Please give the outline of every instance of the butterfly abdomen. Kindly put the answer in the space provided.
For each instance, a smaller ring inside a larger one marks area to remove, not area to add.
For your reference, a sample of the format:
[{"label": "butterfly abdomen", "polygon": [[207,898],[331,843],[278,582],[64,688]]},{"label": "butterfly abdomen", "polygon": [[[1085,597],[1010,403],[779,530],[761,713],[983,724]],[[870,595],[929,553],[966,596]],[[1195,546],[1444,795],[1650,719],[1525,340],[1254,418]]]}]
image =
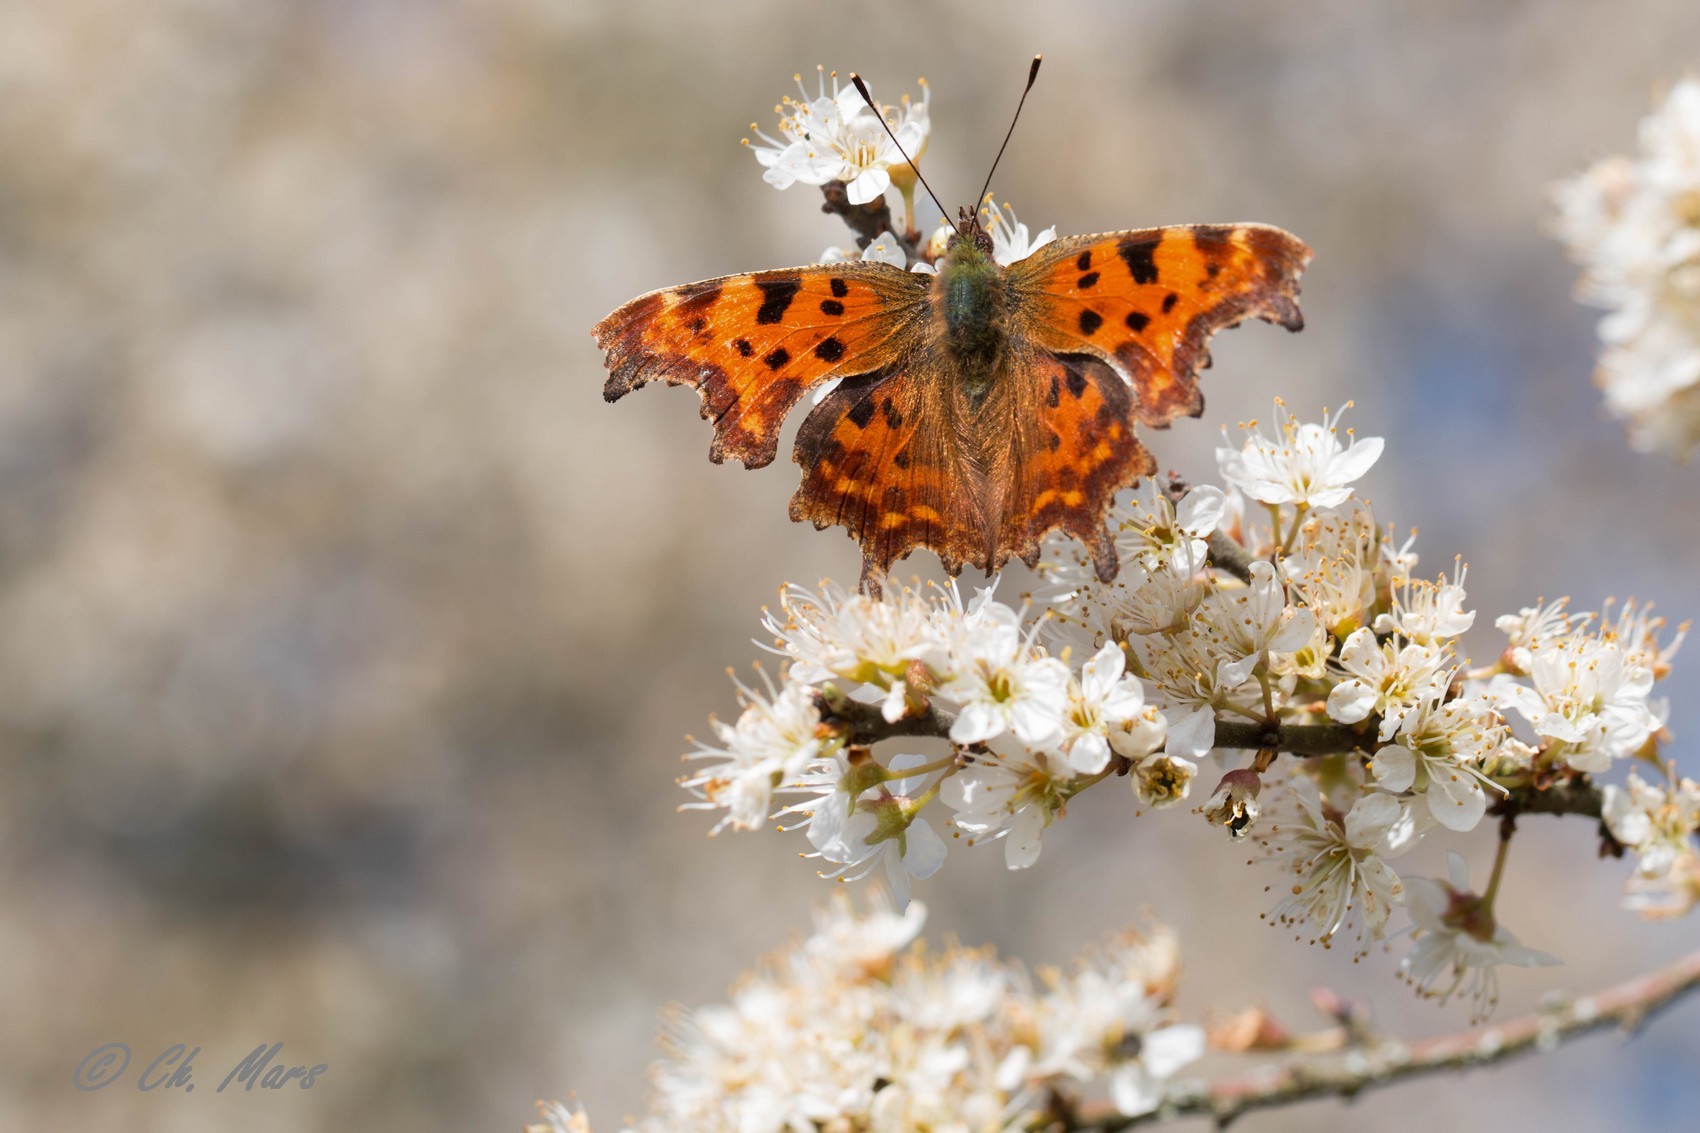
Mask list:
[{"label": "butterfly abdomen", "polygon": [[964,385],[973,396],[983,395],[1002,359],[1005,347],[1004,280],[1000,266],[968,240],[957,240],[943,261],[934,285],[934,302],[943,326],[943,342]]}]

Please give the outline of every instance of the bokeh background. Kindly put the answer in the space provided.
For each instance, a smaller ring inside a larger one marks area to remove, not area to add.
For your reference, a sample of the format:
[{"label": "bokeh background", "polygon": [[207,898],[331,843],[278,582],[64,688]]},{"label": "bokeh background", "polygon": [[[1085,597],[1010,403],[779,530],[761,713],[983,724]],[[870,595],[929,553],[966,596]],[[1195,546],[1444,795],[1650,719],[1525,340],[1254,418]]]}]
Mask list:
[{"label": "bokeh background", "polygon": [[[843,237],[808,188],[774,192],[737,141],[813,65],[862,70],[887,98],[928,76],[936,131],[924,167],[952,205],[979,186],[1035,50],[1048,59],[996,186],[1028,222],[1074,232],[1206,219],[1277,222],[1315,245],[1301,336],[1254,324],[1219,339],[1205,422],[1183,421],[1153,444],[1164,465],[1207,479],[1218,425],[1264,414],[1278,392],[1303,414],[1356,399],[1348,422],[1389,442],[1365,489],[1384,518],[1419,527],[1426,570],[1468,559],[1478,658],[1496,650],[1491,617],[1542,596],[1653,596],[1676,619],[1700,612],[1698,471],[1631,454],[1588,383],[1595,315],[1571,302],[1572,270],[1544,231],[1551,181],[1627,147],[1658,88],[1698,63],[1700,5],[1662,2],[1197,3],[655,3],[638,0],[58,0],[0,8],[0,1128],[287,1131],[515,1129],[535,1098],[577,1090],[605,1130],[638,1108],[660,1007],[717,1000],[738,971],[803,925],[825,888],[789,840],[766,834],[705,840],[702,815],[674,813],[681,735],[734,706],[722,668],[751,661],[758,609],[785,580],[854,579],[854,546],[785,521],[794,468],[712,467],[690,392],[653,390],[609,408],[588,326],[639,291],[721,273],[806,262]],[[999,852],[960,849],[922,892],[933,931],[1055,963],[1148,905],[1183,933],[1189,1012],[1263,1002],[1299,1026],[1314,983],[1372,1000],[1385,1025],[1413,1035],[1462,1026],[1464,1011],[1414,1002],[1381,952],[1357,966],[1256,925],[1266,878],[1184,813],[1133,821],[1131,798],[1108,788],[1081,799],[1031,872],[1006,874]],[[1497,1071],[1248,1119],[1256,1129],[1689,1128],[1700,1101],[1700,1008],[1691,1003],[1629,1043],[1601,1037]],[[1693,947],[1696,921],[1648,925],[1613,910],[1622,863],[1597,864],[1585,823],[1532,819],[1516,844],[1503,919],[1568,967],[1506,978],[1507,1012],[1559,987],[1591,988]],[[69,1079],[82,1053],[113,1040],[145,1057],[178,1041],[202,1047],[194,1096],[122,1085],[85,1095]],[[214,1094],[211,1084],[259,1042],[285,1042],[283,1061],[330,1064],[312,1092]],[[1700,658],[1686,656],[1669,685],[1678,737],[1700,736]]]}]

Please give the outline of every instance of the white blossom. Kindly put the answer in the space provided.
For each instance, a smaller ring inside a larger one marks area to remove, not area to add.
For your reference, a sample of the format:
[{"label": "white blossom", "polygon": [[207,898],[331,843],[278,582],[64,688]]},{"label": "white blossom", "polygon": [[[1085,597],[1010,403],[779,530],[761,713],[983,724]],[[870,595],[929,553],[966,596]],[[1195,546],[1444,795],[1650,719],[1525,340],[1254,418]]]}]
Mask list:
[{"label": "white blossom", "polygon": [[904,269],[908,263],[908,255],[896,235],[888,231],[875,236],[865,248],[847,248],[839,246],[829,247],[822,252],[818,260],[822,265],[843,262],[880,262]]},{"label": "white blossom", "polygon": [[894,167],[909,168],[903,152],[918,160],[931,132],[927,109],[928,90],[923,83],[920,103],[906,103],[895,115],[884,105],[877,113],[853,85],[841,85],[836,72],[831,73],[832,93],[826,92],[827,75],[822,71],[814,98],[802,86],[800,75],[796,77],[803,98],[785,98],[778,109],[782,116],[777,139],[755,129],[762,144],[747,143],[764,169],[764,180],[782,190],[797,182],[818,186],[834,180],[845,182],[848,202],[856,206],[876,199],[892,186]]},{"label": "white blossom", "polygon": [[1142,805],[1160,809],[1183,802],[1189,796],[1192,783],[1198,771],[1197,763],[1162,750],[1146,756],[1135,763],[1132,775],[1136,796]]},{"label": "white blossom", "polygon": [[1415,642],[1429,644],[1447,641],[1465,633],[1474,623],[1475,611],[1464,609],[1467,568],[1459,563],[1451,580],[1442,577],[1434,582],[1405,578],[1391,590],[1392,610],[1377,617],[1374,627],[1379,634],[1398,633]]},{"label": "white blossom", "polygon": [[1038,747],[1060,736],[1070,677],[1067,665],[1035,648],[1032,631],[1022,632],[1018,616],[1006,606],[993,603],[979,606],[974,617],[964,618],[952,644],[952,676],[938,689],[938,696],[960,707],[950,731],[951,741],[960,744],[983,742],[1012,731],[1022,743]]},{"label": "white blossom", "polygon": [[1551,756],[1582,772],[1606,771],[1613,760],[1635,754],[1663,723],[1648,701],[1654,678],[1648,669],[1628,663],[1619,645],[1590,638],[1569,636],[1532,653],[1527,686],[1506,675],[1495,677],[1490,687],[1501,709],[1514,709],[1528,721],[1538,735],[1552,742]]},{"label": "white blossom", "polygon": [[1201,809],[1206,821],[1227,830],[1232,838],[1240,838],[1247,834],[1261,813],[1261,804],[1257,801],[1261,790],[1261,779],[1257,773],[1249,769],[1236,769],[1228,772],[1220,781],[1216,790]]},{"label": "white blossom", "polygon": [[1208,485],[1191,488],[1177,505],[1154,479],[1147,479],[1127,502],[1116,507],[1108,518],[1124,568],[1136,562],[1151,572],[1166,566],[1185,577],[1205,562],[1208,536],[1218,528],[1225,511],[1225,494],[1218,488]]},{"label": "white blossom", "polygon": [[[843,826],[810,825],[811,836],[818,829],[832,832],[812,841],[822,858],[839,867],[821,876],[832,879],[858,880],[877,868],[883,868],[886,885],[899,909],[908,905],[912,878],[925,880],[942,867],[947,847],[925,818],[918,816],[930,795],[928,788],[936,781],[936,773],[929,772],[883,782],[855,799]],[[905,754],[893,757],[888,766],[893,774],[920,768],[930,763],[926,756]]]},{"label": "white blossom", "polygon": [[739,696],[746,706],[734,726],[710,721],[721,747],[699,743],[687,759],[712,761],[681,781],[700,801],[684,805],[686,809],[726,809],[726,813],[711,833],[728,826],[747,830],[759,827],[771,811],[774,790],[787,780],[801,774],[822,749],[817,733],[820,717],[811,689],[799,684],[789,684],[770,698],[739,684]]},{"label": "white blossom", "polygon": [[887,586],[880,598],[845,593],[842,589],[826,582],[817,593],[792,585],[781,592],[780,619],[764,609],[762,625],[777,641],[777,651],[791,660],[790,678],[814,684],[835,678],[887,687],[904,677],[912,662],[937,660],[945,648],[932,608],[911,588]]},{"label": "white blossom", "polygon": [[1684,778],[1668,788],[1644,781],[1632,770],[1623,786],[1608,785],[1603,788],[1602,817],[1614,838],[1637,854],[1637,874],[1645,878],[1661,877],[1670,871],[1679,859],[1695,852],[1694,836],[1700,824],[1700,783]]},{"label": "white blossom", "polygon": [[1578,298],[1608,310],[1598,326],[1602,349],[1596,376],[1610,413],[1627,421],[1631,443],[1638,449],[1684,456],[1700,443],[1700,211],[1694,204],[1700,197],[1700,80],[1689,78],[1675,84],[1661,106],[1640,124],[1640,152],[1635,158],[1615,157],[1601,162],[1556,190],[1559,234],[1583,269]]},{"label": "white blossom", "polygon": [[1485,776],[1482,766],[1506,739],[1505,727],[1490,701],[1481,695],[1445,700],[1445,683],[1431,689],[1402,718],[1395,742],[1376,751],[1368,766],[1380,787],[1393,792],[1415,791],[1435,821],[1449,829],[1462,832],[1476,828],[1486,811],[1486,789],[1505,792]]},{"label": "white blossom", "polygon": [[1327,634],[1343,638],[1364,624],[1377,599],[1378,568],[1391,575],[1391,568],[1384,568],[1380,535],[1368,508],[1358,501],[1348,508],[1313,513],[1305,518],[1296,547],[1280,561],[1292,595],[1313,612]]},{"label": "white blossom", "polygon": [[1445,690],[1451,672],[1443,668],[1445,658],[1440,648],[1392,638],[1383,644],[1369,628],[1359,628],[1348,636],[1340,649],[1339,662],[1347,677],[1334,686],[1327,697],[1326,710],[1329,717],[1344,723],[1356,723],[1373,714],[1380,714],[1379,740],[1388,741],[1423,700]]},{"label": "white blossom", "polygon": [[539,1100],[536,1104],[539,1114],[545,1119],[544,1123],[536,1123],[525,1126],[521,1133],[592,1133],[588,1117],[580,1105],[575,1102],[570,1106],[557,1101],[547,1102]]},{"label": "white blossom", "polygon": [[1217,685],[1231,688],[1249,679],[1260,664],[1267,664],[1272,655],[1291,654],[1309,645],[1317,625],[1315,615],[1307,608],[1290,606],[1274,565],[1261,559],[1251,564],[1251,581],[1241,590],[1220,589],[1209,595],[1196,613],[1217,659]]},{"label": "white blossom", "polygon": [[1382,860],[1410,847],[1408,812],[1395,797],[1378,791],[1361,795],[1344,815],[1322,802],[1314,783],[1302,777],[1294,780],[1289,791],[1291,817],[1274,825],[1263,842],[1271,854],[1292,877],[1290,891],[1273,911],[1277,922],[1290,927],[1308,923],[1317,934],[1313,941],[1328,946],[1355,914],[1370,937],[1381,939],[1392,906],[1402,900],[1403,886],[1397,874]]},{"label": "white blossom", "polygon": [[1205,1049],[1205,1034],[1198,1026],[1167,1024],[1162,1010],[1175,978],[1177,954],[1172,935],[1160,932],[1147,939],[1132,934],[1085,960],[1074,974],[1051,974],[1052,990],[1039,1003],[1038,1050],[1034,1072],[1059,1074],[1084,1082],[1108,1076],[1112,1104],[1124,1115],[1135,1116],[1157,1109],[1166,1081],[1182,1067],[1201,1057]]},{"label": "white blossom", "polygon": [[1042,833],[1074,792],[1073,774],[1067,765],[1036,752],[995,752],[974,757],[974,761],[943,781],[939,797],[954,813],[952,823],[976,841],[1004,839],[1006,865],[1011,869],[1024,869],[1035,863],[1040,855]]},{"label": "white blossom", "polygon": [[1351,484],[1363,476],[1380,456],[1384,442],[1378,437],[1354,439],[1342,446],[1337,429],[1338,413],[1332,417],[1325,413],[1321,424],[1299,423],[1278,400],[1275,407],[1276,435],[1269,436],[1247,425],[1248,437],[1238,450],[1225,444],[1215,452],[1223,478],[1250,498],[1269,505],[1291,504],[1309,508],[1335,507],[1345,502],[1352,494]]},{"label": "white blossom", "polygon": [[1509,638],[1505,656],[1513,671],[1519,674],[1527,674],[1533,662],[1534,653],[1559,642],[1572,631],[1573,619],[1566,609],[1568,598],[1561,598],[1556,601],[1523,608],[1515,615],[1503,615],[1495,620],[1495,627]]},{"label": "white blossom", "polygon": [[1141,758],[1161,745],[1164,733],[1162,718],[1154,709],[1146,709],[1142,685],[1137,677],[1125,674],[1125,657],[1121,647],[1112,641],[1105,644],[1083,668],[1077,680],[1071,681],[1062,718],[1060,746],[1070,767],[1079,774],[1096,774],[1108,764],[1112,747],[1129,758]]},{"label": "white blossom", "polygon": [[1473,1001],[1475,1018],[1485,1017],[1498,999],[1497,966],[1534,967],[1561,963],[1556,957],[1523,946],[1495,920],[1490,904],[1470,891],[1466,864],[1459,854],[1448,851],[1449,881],[1411,876],[1406,879],[1406,907],[1414,923],[1415,943],[1399,969],[1422,994],[1444,1001],[1461,989]]},{"label": "white blossom", "polygon": [[992,239],[994,260],[999,264],[1007,266],[1028,257],[1035,251],[1056,239],[1056,228],[1052,226],[1030,235],[1027,225],[1018,221],[1013,207],[1006,204],[998,207],[989,194],[980,210],[983,228]]}]

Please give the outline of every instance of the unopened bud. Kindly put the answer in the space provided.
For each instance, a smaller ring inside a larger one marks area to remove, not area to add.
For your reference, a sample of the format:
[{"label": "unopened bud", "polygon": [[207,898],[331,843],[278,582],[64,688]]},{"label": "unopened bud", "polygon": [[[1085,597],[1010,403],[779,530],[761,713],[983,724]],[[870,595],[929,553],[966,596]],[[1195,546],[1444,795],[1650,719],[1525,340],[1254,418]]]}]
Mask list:
[{"label": "unopened bud", "polygon": [[1261,786],[1261,780],[1257,773],[1249,769],[1237,769],[1225,774],[1211,797],[1202,809],[1208,822],[1225,827],[1233,838],[1242,838],[1256,820],[1261,809],[1257,799]]}]

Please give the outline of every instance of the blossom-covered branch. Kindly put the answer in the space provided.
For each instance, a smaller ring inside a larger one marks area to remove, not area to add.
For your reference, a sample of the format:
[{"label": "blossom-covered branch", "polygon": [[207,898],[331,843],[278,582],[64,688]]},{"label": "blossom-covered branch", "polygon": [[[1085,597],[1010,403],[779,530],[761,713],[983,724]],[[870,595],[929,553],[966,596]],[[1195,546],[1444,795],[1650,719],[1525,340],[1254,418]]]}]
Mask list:
[{"label": "blossom-covered branch", "polygon": [[[1360,727],[1336,724],[1302,724],[1271,727],[1256,723],[1216,719],[1212,744],[1214,750],[1261,750],[1303,757],[1371,752],[1380,745]],[[822,725],[842,732],[846,743],[865,747],[891,739],[925,737],[948,741],[955,715],[932,704],[922,711],[888,720],[878,705],[837,698],[833,702],[822,701],[820,707]],[[1530,814],[1602,817],[1605,793],[1584,775],[1548,785],[1526,784],[1510,788],[1487,811],[1496,816]]]},{"label": "blossom-covered branch", "polygon": [[1063,1127],[1080,1133],[1115,1133],[1141,1125],[1185,1117],[1209,1116],[1221,1127],[1249,1112],[1325,1097],[1353,1098],[1366,1091],[1423,1076],[1491,1065],[1526,1054],[1549,1051],[1562,1043],[1607,1028],[1633,1034],[1656,1014],[1700,988],[1700,952],[1694,952],[1669,965],[1588,996],[1570,998],[1526,1015],[1453,1034],[1409,1041],[1377,1037],[1341,1055],[1299,1058],[1243,1078],[1213,1083],[1174,1083],[1162,1107],[1141,1115],[1125,1116],[1103,1108],[1083,1110]]}]

